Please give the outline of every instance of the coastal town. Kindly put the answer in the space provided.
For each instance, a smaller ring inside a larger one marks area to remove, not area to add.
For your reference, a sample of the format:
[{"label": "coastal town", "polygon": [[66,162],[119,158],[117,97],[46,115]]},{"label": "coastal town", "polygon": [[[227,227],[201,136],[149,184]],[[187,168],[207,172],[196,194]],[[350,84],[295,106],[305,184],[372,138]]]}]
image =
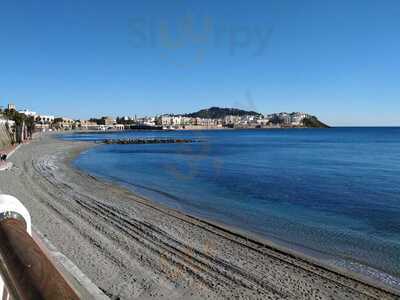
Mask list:
[{"label": "coastal town", "polygon": [[1,8],[0,179],[0,300],[400,300],[400,92],[396,78],[400,63],[400,1],[246,1],[212,0],[194,1],[96,1],[1,1]]},{"label": "coastal town", "polygon": [[29,135],[29,131],[43,132],[50,131],[82,130],[97,131],[146,129],[151,130],[188,130],[211,129],[246,129],[269,128],[288,128],[311,127],[325,127],[326,125],[319,122],[317,118],[304,112],[294,112],[290,113],[284,112],[265,115],[252,111],[247,111],[238,109],[214,107],[189,114],[166,114],[154,116],[149,116],[139,117],[135,115],[131,116],[114,117],[110,116],[103,116],[99,118],[81,119],[75,119],[64,116],[45,115],[25,108],[21,109],[17,108],[15,104],[10,103],[4,108],[0,108],[0,122],[8,124],[9,128],[14,128],[16,115],[22,116],[26,122],[31,125],[23,124],[22,135]]},{"label": "coastal town", "polygon": [[[310,135],[303,131],[299,142],[296,130],[287,129],[294,134],[274,135],[280,143],[270,143],[273,130],[254,130],[250,136],[255,143],[251,145],[246,131],[214,132],[228,137],[227,144],[234,142],[238,155],[231,155],[232,146],[218,142],[213,147],[210,141],[192,147],[196,152],[183,148],[175,152],[162,150],[157,153],[152,146],[137,149],[117,150],[115,144],[148,144],[203,143],[204,139],[176,134],[147,138],[145,134],[126,134],[127,138],[119,139],[120,135],[102,142],[103,135],[94,134],[96,142],[79,141],[79,133],[74,141],[57,138],[58,134],[41,134],[42,131],[65,131],[106,130],[114,131],[136,129],[298,128],[318,126],[318,119],[305,113],[283,113],[264,116],[256,112],[225,108],[212,108],[185,115],[166,115],[142,118],[135,117],[106,117],[83,120],[41,114],[9,104],[0,114],[0,201],[3,217],[3,237],[13,236],[12,245],[14,253],[24,253],[26,248],[35,250],[23,256],[23,262],[1,261],[4,266],[23,266],[19,274],[27,274],[28,282],[42,281],[40,276],[30,276],[34,272],[43,272],[48,280],[44,289],[57,295],[48,299],[132,299],[139,288],[138,299],[286,299],[288,294],[294,299],[399,299],[396,285],[353,273],[343,267],[332,266],[300,252],[275,244],[262,236],[258,237],[238,227],[225,225],[226,215],[239,219],[244,216],[247,223],[268,216],[259,227],[281,233],[281,226],[273,227],[276,218],[267,214],[273,202],[297,201],[297,195],[306,185],[310,173],[299,176],[307,167],[319,166],[312,158],[327,147],[349,147],[340,138],[331,146],[332,138],[323,143],[315,142],[328,135]],[[260,198],[269,205],[257,205],[248,212],[247,203],[265,193],[265,186],[271,191],[285,189],[286,184],[283,180],[291,170],[293,161],[299,162],[308,161],[309,165],[302,163],[291,178],[299,175],[293,199]],[[220,197],[228,204],[221,207],[221,222],[204,220],[180,209],[182,202],[192,203],[204,212],[219,205]],[[152,198],[144,197],[133,189],[125,188],[127,184],[154,191],[158,185],[161,197],[169,197],[168,185],[177,190],[169,199],[176,199],[178,210]],[[83,156],[85,161],[92,159],[111,177],[101,177],[74,163]],[[199,152],[205,159],[200,160],[203,172],[196,174],[201,169],[189,163],[181,174],[175,166],[182,166],[182,161],[191,162]],[[222,189],[210,189],[200,181],[207,173],[211,173],[204,182],[217,182],[226,178]],[[297,241],[308,235],[319,236],[298,222]],[[348,239],[331,241],[328,234],[323,233],[324,250],[334,243],[348,243]],[[0,277],[0,295],[8,294],[10,283]],[[289,220],[303,219],[302,210],[295,206]],[[107,179],[125,172],[126,176],[119,183]],[[71,286],[70,295],[62,295],[60,286]],[[164,282],[175,285],[176,289],[166,291]],[[57,258],[56,263],[51,265],[47,252]],[[98,152],[93,152],[100,143],[107,145]],[[147,186],[142,184],[141,178],[153,181]],[[198,201],[189,194],[197,194],[204,202]],[[27,232],[27,227],[36,235],[34,240]],[[134,279],[133,284],[123,281],[130,276]],[[379,249],[384,253],[377,258],[386,257],[387,250]],[[339,297],[329,297],[333,289]],[[119,275],[108,280],[113,271]],[[157,177],[163,171],[168,177]],[[191,177],[181,177],[194,171]],[[275,177],[281,169],[282,177]],[[6,249],[2,241],[0,251]],[[174,153],[183,158],[174,159]],[[387,276],[397,284],[396,278]],[[294,160],[287,153],[293,153]],[[60,274],[52,277],[46,274]]]}]

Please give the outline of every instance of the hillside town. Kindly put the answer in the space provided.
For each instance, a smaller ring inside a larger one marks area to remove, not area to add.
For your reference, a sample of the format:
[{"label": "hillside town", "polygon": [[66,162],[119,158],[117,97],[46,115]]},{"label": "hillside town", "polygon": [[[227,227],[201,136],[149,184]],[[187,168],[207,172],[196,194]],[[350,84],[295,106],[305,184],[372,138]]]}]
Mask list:
[{"label": "hillside town", "polygon": [[[146,116],[142,117],[132,116],[124,116],[120,117],[104,116],[99,118],[81,119],[75,119],[64,116],[58,116],[42,114],[28,109],[18,109],[15,104],[11,103],[5,108],[0,108],[0,122],[7,123],[9,128],[15,127],[15,113],[24,117],[26,124],[28,120],[32,123],[30,130],[24,123],[22,130],[23,139],[33,127],[35,132],[55,131],[78,130],[106,131],[111,130],[117,131],[121,130],[140,129],[171,130],[221,129],[227,128],[238,129],[277,128],[286,128],[307,127],[304,120],[316,117],[303,112],[285,113],[287,112],[269,114],[265,116],[259,113],[235,109],[224,109],[216,107],[196,113],[184,115],[167,114],[155,116]],[[199,117],[199,115],[208,116],[211,110],[219,112],[219,117]]]}]

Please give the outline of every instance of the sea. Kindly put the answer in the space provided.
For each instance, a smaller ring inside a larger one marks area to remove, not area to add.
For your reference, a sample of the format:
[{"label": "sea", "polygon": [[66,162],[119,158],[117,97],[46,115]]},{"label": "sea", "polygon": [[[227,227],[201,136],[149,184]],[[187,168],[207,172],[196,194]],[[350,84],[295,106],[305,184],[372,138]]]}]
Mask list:
[{"label": "sea", "polygon": [[217,130],[197,131],[131,131],[62,135],[63,139],[78,141],[101,141],[105,139],[142,138],[188,138],[199,142],[188,144],[157,144],[101,145],[81,154],[73,163],[80,170],[131,189],[135,193],[166,206],[200,218],[223,224],[266,239],[339,267],[344,267],[400,289],[400,128],[330,128],[324,129]]}]

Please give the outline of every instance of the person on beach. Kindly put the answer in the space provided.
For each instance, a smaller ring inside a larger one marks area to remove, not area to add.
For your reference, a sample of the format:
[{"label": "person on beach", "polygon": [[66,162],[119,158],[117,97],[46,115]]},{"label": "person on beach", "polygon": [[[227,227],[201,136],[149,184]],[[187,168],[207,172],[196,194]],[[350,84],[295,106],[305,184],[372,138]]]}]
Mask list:
[{"label": "person on beach", "polygon": [[1,154],[0,159],[0,161],[4,162],[3,161],[5,162],[7,158],[7,154]]}]

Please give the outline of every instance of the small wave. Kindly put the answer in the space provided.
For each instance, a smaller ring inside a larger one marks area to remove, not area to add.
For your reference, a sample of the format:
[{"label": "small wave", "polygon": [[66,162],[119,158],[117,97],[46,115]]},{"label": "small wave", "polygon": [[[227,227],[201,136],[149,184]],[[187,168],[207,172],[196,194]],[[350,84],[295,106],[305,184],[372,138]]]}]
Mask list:
[{"label": "small wave", "polygon": [[372,280],[381,282],[386,285],[394,288],[400,291],[400,278],[391,275],[373,268],[359,263],[346,260],[337,260],[333,262],[334,266],[340,267],[351,271],[352,272],[365,276],[372,279]]}]

